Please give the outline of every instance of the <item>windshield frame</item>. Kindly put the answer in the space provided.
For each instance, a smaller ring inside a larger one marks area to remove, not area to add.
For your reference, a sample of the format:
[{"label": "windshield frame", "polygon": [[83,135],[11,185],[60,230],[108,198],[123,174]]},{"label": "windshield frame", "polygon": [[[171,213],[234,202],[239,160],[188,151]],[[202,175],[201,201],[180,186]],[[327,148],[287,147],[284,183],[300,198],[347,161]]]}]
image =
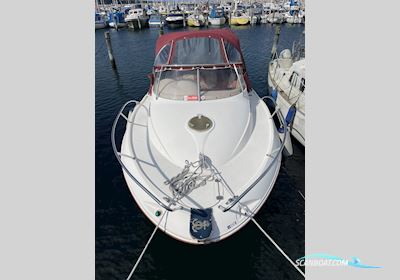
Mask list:
[{"label": "windshield frame", "polygon": [[200,81],[200,70],[212,70],[231,69],[235,74],[240,87],[240,91],[238,94],[244,93],[248,89],[245,80],[245,68],[243,63],[227,63],[223,64],[212,64],[190,65],[168,65],[166,64],[162,65],[154,66],[153,73],[156,83],[154,87],[152,87],[153,93],[157,101],[159,97],[165,99],[169,98],[162,97],[160,91],[159,87],[161,79],[162,73],[166,71],[196,71],[197,93],[197,102],[206,101],[202,99]]}]

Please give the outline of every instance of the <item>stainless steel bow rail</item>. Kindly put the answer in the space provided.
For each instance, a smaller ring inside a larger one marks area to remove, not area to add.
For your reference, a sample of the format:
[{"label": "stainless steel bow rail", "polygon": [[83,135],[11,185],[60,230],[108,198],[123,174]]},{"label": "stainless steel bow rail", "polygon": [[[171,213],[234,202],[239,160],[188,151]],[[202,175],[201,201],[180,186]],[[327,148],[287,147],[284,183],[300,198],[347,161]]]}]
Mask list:
[{"label": "stainless steel bow rail", "polygon": [[[265,96],[261,98],[263,100],[268,99],[272,101],[275,107],[275,111],[272,113],[270,118],[272,119],[275,114],[277,115],[281,126],[283,127],[284,131],[283,139],[282,139],[280,147],[271,153],[271,155],[273,159],[269,165],[251,185],[244,191],[238,196],[234,196],[227,201],[228,206],[226,207],[219,205],[219,208],[224,212],[228,211],[238,203],[248,192],[252,190],[255,185],[265,176],[274,164],[278,159],[282,152],[284,147],[288,129],[287,130],[287,125],[281,112],[275,101],[272,97],[268,96]],[[276,155],[272,155],[272,154],[277,151]]]},{"label": "stainless steel bow rail", "polygon": [[[127,106],[127,105],[131,104],[135,104],[134,109],[136,105],[142,106],[140,102],[135,100],[130,100],[123,105],[114,121],[112,128],[111,135],[111,140],[114,153],[119,163],[123,169],[134,182],[144,191],[159,205],[168,211],[174,211],[180,209],[181,209],[181,207],[174,209],[167,205],[161,201],[150,191],[137,180],[128,169],[122,161],[121,159],[122,155],[118,150],[116,146],[115,139],[115,132],[117,124],[120,118],[121,117],[122,117],[129,123],[131,123],[127,116],[125,116],[123,112]],[[173,201],[172,197],[169,201]]]}]

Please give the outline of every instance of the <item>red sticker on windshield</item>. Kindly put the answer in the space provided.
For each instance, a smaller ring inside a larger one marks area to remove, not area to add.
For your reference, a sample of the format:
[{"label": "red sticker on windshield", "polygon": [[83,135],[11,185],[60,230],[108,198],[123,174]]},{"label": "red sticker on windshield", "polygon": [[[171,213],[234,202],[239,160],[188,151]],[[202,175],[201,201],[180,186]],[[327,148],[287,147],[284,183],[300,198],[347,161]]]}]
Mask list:
[{"label": "red sticker on windshield", "polygon": [[184,100],[187,101],[193,101],[198,100],[198,96],[196,95],[191,95],[187,96],[184,96]]}]

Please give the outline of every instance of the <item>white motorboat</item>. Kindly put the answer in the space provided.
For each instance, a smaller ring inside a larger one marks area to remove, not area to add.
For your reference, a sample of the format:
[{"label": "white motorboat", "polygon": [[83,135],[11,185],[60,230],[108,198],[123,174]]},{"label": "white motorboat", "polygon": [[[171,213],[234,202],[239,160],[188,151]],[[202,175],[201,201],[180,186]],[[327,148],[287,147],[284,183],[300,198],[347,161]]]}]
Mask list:
[{"label": "white motorboat", "polygon": [[285,49],[280,53],[279,57],[271,61],[269,65],[268,76],[268,83],[272,91],[272,95],[276,100],[277,105],[279,106],[287,120],[288,126],[291,133],[301,144],[305,146],[305,57],[297,51],[297,55],[292,55],[292,53],[289,49]]},{"label": "white motorboat", "polygon": [[214,6],[213,6],[208,17],[208,19],[209,25],[216,26],[224,25],[226,21],[226,19],[224,15],[224,10],[221,8],[217,8]]},{"label": "white motorboat", "polygon": [[267,19],[268,22],[274,24],[280,24],[285,22],[285,18],[283,14],[279,12],[275,12],[275,11],[268,14]]},{"label": "white motorboat", "polygon": [[113,28],[122,28],[127,26],[126,22],[125,21],[125,17],[126,13],[123,11],[110,11],[108,15],[109,19],[109,26]]},{"label": "white motorboat", "polygon": [[129,10],[127,15],[125,18],[125,22],[127,23],[128,27],[135,29],[141,29],[148,26],[149,17],[146,13],[143,8],[139,7],[137,7]]},{"label": "white motorboat", "polygon": [[296,11],[291,11],[284,14],[285,20],[287,23],[294,24],[299,24],[304,22],[304,19],[305,15],[304,11],[300,10]]},{"label": "white motorboat", "polygon": [[[130,191],[138,205],[148,219],[169,235],[178,240],[194,244],[202,244],[219,241],[233,234],[246,225],[262,206],[270,194],[280,169],[283,146],[286,135],[286,125],[279,110],[275,112],[284,127],[282,134],[278,132],[271,113],[263,100],[269,97],[260,98],[250,84],[238,39],[234,33],[227,29],[167,33],[158,38],[156,46],[156,56],[149,89],[141,101],[128,101],[121,109],[112,127],[112,145]],[[127,122],[120,149],[116,147],[115,132],[119,120]]]},{"label": "white motorboat", "polygon": [[150,27],[159,27],[164,25],[164,20],[161,15],[156,14],[152,14],[150,17],[148,22]]},{"label": "white motorboat", "polygon": [[168,13],[165,19],[165,24],[166,22],[167,26],[174,27],[180,27],[184,25],[185,17],[183,12],[179,11],[170,11],[172,12]]},{"label": "white motorboat", "polygon": [[96,12],[95,15],[95,29],[102,29],[107,27],[107,24],[104,18],[101,14]]}]

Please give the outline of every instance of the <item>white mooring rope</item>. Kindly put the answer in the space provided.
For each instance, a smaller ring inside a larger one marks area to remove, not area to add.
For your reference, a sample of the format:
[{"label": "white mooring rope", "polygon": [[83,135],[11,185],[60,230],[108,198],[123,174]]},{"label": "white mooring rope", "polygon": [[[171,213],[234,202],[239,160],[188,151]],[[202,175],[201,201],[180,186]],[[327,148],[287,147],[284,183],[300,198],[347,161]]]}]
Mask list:
[{"label": "white mooring rope", "polygon": [[280,252],[292,265],[304,278],[305,276],[305,275],[303,271],[292,261],[278,245],[264,230],[256,221],[254,218],[251,218],[251,219],[254,223],[260,230],[271,242]]},{"label": "white mooring rope", "polygon": [[131,271],[126,280],[130,280],[132,276],[140,262],[147,248],[155,234],[160,225],[163,218],[167,212],[168,211],[164,211],[164,213],[161,217],[160,220],[155,228],[146,244],[141,253],[139,257]]}]

